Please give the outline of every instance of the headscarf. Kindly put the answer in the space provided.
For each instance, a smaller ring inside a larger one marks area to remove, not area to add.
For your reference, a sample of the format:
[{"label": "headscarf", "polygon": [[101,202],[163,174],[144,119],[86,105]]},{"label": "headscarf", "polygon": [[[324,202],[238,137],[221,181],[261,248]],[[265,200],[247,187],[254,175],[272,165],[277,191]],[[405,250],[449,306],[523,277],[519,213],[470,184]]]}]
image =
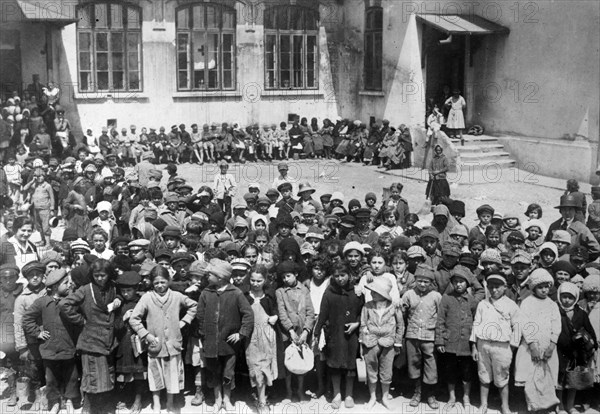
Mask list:
[{"label": "headscarf", "polygon": [[[558,302],[559,306],[566,312],[570,312],[574,309],[578,302],[579,298],[579,289],[574,283],[568,282],[563,282],[559,287],[557,292]],[[563,293],[568,293],[574,296],[575,299],[573,303],[570,307],[565,307],[560,299],[560,295]]]}]

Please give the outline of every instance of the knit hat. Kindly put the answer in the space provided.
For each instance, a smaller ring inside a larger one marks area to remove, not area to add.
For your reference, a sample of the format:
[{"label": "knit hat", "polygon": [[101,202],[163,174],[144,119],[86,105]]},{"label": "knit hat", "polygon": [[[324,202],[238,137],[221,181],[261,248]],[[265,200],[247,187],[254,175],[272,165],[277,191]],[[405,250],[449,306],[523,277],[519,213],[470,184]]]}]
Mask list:
[{"label": "knit hat", "polygon": [[526,251],[524,250],[517,250],[513,255],[513,256],[511,260],[511,264],[521,263],[530,265],[532,261],[531,255]]},{"label": "knit hat", "polygon": [[311,238],[315,238],[320,240],[324,240],[324,235],[323,231],[320,227],[316,226],[310,226],[305,236],[305,239]]},{"label": "knit hat", "polygon": [[463,201],[457,200],[453,200],[450,205],[449,207],[449,211],[451,215],[456,216],[465,217],[465,204]]},{"label": "knit hat", "polygon": [[231,261],[231,265],[233,270],[241,270],[246,271],[251,268],[251,264],[247,259],[243,258],[236,258]]},{"label": "knit hat", "polygon": [[231,276],[233,268],[229,263],[223,260],[217,258],[213,258],[209,263],[206,269],[206,272],[211,274],[215,276],[220,279],[229,279]]},{"label": "knit hat", "polygon": [[432,281],[434,281],[434,270],[432,267],[425,264],[419,264],[416,269],[414,274],[415,278],[419,278],[419,277],[428,279]]},{"label": "knit hat", "polygon": [[502,266],[502,262],[500,254],[498,250],[494,249],[487,249],[482,252],[482,253],[480,257],[480,262],[482,263],[487,262],[491,263],[495,263]]},{"label": "knit hat", "polygon": [[426,253],[424,249],[420,246],[411,246],[407,251],[408,258],[415,258],[419,257],[424,258],[426,257]]},{"label": "knit hat", "polygon": [[25,264],[21,270],[22,274],[25,278],[29,278],[29,277],[34,275],[36,271],[42,274],[46,273],[45,272],[45,267],[41,262],[37,261],[32,261],[26,264]]},{"label": "knit hat", "polygon": [[300,223],[296,228],[296,234],[299,236],[304,237],[305,234],[307,234],[309,227],[304,224]]},{"label": "knit hat", "polygon": [[533,271],[529,276],[528,281],[529,287],[533,290],[537,286],[544,283],[550,283],[551,287],[554,283],[554,280],[551,274],[546,270],[542,268],[538,268]]},{"label": "knit hat", "polygon": [[527,231],[529,228],[534,227],[538,227],[543,235],[544,234],[546,233],[547,229],[544,223],[540,220],[536,219],[532,219],[532,220],[527,221],[523,226],[524,231]]},{"label": "knit hat", "polygon": [[454,278],[461,278],[467,282],[467,285],[470,285],[470,282],[473,275],[471,271],[466,267],[465,266],[457,265],[450,272],[450,281]]},{"label": "knit hat", "polygon": [[365,202],[370,199],[374,200],[376,203],[377,199],[377,196],[372,192],[368,192],[365,196]]},{"label": "knit hat", "polygon": [[331,199],[330,201],[338,200],[342,202],[343,204],[344,200],[344,197],[343,193],[339,192],[334,192],[331,197]]},{"label": "knit hat", "polygon": [[400,235],[393,239],[391,245],[391,249],[394,250],[398,249],[404,251],[405,251],[411,247],[411,243],[410,239],[406,236],[404,235]]},{"label": "knit hat", "polygon": [[225,226],[225,218],[223,213],[219,211],[214,213],[209,216],[209,223],[214,223],[221,227]]},{"label": "knit hat", "polygon": [[553,264],[552,269],[555,274],[559,271],[563,271],[569,273],[569,274],[572,278],[577,272],[576,268],[568,261],[564,260],[559,260]]},{"label": "knit hat", "polygon": [[138,272],[132,271],[127,271],[122,273],[118,276],[116,280],[116,284],[122,287],[134,287],[138,286],[142,279]]},{"label": "knit hat", "polygon": [[365,253],[364,248],[363,250],[362,244],[356,241],[350,241],[344,246],[343,251],[343,255],[345,255],[348,251],[352,250],[356,250],[360,253],[364,255]]},{"label": "knit hat", "polygon": [[206,275],[208,264],[208,262],[202,261],[197,260],[190,264],[189,268],[187,272],[189,275],[193,275],[202,276]]},{"label": "knit hat", "polygon": [[350,211],[353,207],[357,207],[360,208],[361,206],[361,204],[359,200],[355,199],[351,199],[348,204],[348,208]]},{"label": "knit hat", "polygon": [[448,240],[442,243],[442,253],[443,255],[459,257],[461,252],[461,247],[458,243]]},{"label": "knit hat", "polygon": [[162,235],[164,236],[162,237],[170,237],[181,238],[182,234],[181,235],[181,230],[179,227],[175,226],[166,226],[164,230]]},{"label": "knit hat", "polygon": [[101,201],[97,203],[96,209],[98,213],[105,211],[112,212],[112,206],[110,202],[106,201]]},{"label": "knit hat", "polygon": [[572,241],[571,235],[568,231],[564,230],[555,230],[552,235],[552,242],[562,242],[571,245]]},{"label": "knit hat", "polygon": [[50,263],[52,262],[56,262],[61,266],[63,262],[63,258],[62,258],[61,254],[55,251],[52,250],[47,252],[46,253],[42,258],[41,261],[44,266],[46,266]]},{"label": "knit hat", "polygon": [[596,274],[592,274],[594,275],[589,275],[584,279],[582,288],[584,292],[600,292],[600,275]]},{"label": "knit hat", "polygon": [[80,238],[72,242],[70,246],[71,251],[73,252],[76,250],[85,250],[88,254],[91,250],[88,243],[84,240]]},{"label": "knit hat", "polygon": [[505,276],[500,274],[494,273],[495,274],[491,274],[486,277],[486,281],[496,280],[501,282],[502,284],[506,285],[507,283]]},{"label": "knit hat", "polygon": [[521,232],[516,230],[511,232],[510,232],[507,238],[507,241],[510,241],[523,243],[525,242],[525,238]]},{"label": "knit hat", "polygon": [[375,277],[373,281],[365,286],[369,290],[378,294],[385,298],[386,300],[391,301],[391,296],[390,294],[392,287],[391,281],[387,278],[381,277]]},{"label": "knit hat", "polygon": [[67,277],[68,273],[65,269],[59,268],[61,269],[56,269],[50,272],[46,279],[45,283],[46,287],[50,287],[60,282],[66,277]]},{"label": "knit hat", "polygon": [[295,262],[287,260],[283,262],[282,262],[276,267],[276,271],[278,275],[283,275],[289,273],[297,273],[298,271],[298,266]]},{"label": "knit hat", "polygon": [[283,213],[278,216],[276,220],[277,226],[283,226],[291,228],[295,227],[294,226],[294,222],[291,215],[287,213]]}]

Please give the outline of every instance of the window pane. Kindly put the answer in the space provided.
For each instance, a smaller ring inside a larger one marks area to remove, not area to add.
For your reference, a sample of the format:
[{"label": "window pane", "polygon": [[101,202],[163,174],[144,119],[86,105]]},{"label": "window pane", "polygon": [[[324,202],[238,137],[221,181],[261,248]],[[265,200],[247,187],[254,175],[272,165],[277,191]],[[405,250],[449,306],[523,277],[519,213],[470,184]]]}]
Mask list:
[{"label": "window pane", "polygon": [[234,53],[233,34],[223,34],[223,42],[222,47],[223,53],[223,63],[222,61],[223,70],[233,70],[233,51]]},{"label": "window pane", "polygon": [[106,33],[96,33],[96,51],[108,51],[108,34]]},{"label": "window pane", "polygon": [[266,54],[265,58],[266,62],[265,63],[267,72],[266,77],[266,81],[267,87],[273,88],[277,86],[276,83],[275,56],[276,57],[276,35],[267,35],[266,38],[265,50]]},{"label": "window pane", "polygon": [[193,76],[194,88],[204,88],[205,86],[206,55],[208,52],[205,40],[204,32],[194,32],[193,35],[192,47],[193,47],[192,53],[193,57]]},{"label": "window pane", "polygon": [[217,28],[219,27],[218,20],[218,10],[213,6],[207,6],[206,8],[207,22],[207,28]]},{"label": "window pane", "polygon": [[80,52],[79,55],[79,69],[82,70],[91,70],[91,56],[89,52]]},{"label": "window pane", "polygon": [[137,53],[128,53],[128,69],[131,70],[139,70],[139,58]]},{"label": "window pane", "polygon": [[110,5],[111,13],[111,28],[118,29],[122,28],[123,26],[123,8],[121,5],[117,4],[112,4]]},{"label": "window pane", "polygon": [[124,89],[124,72],[120,71],[113,71],[112,75],[113,77],[113,85],[112,89],[116,89],[119,90]]},{"label": "window pane", "polygon": [[277,26],[276,28],[280,30],[289,30],[290,26],[289,19],[289,12],[288,8],[282,7],[277,7]]},{"label": "window pane", "polygon": [[265,9],[264,16],[264,25],[265,29],[277,29],[276,24],[277,8],[273,7],[266,10]]},{"label": "window pane", "polygon": [[77,27],[80,28],[88,28],[93,27],[92,23],[91,12],[91,8],[88,6],[82,6],[77,9],[77,18],[78,16]]},{"label": "window pane", "polygon": [[280,38],[280,52],[279,56],[280,74],[280,87],[287,88],[291,86],[291,58],[291,36],[285,36],[281,35]]},{"label": "window pane", "polygon": [[120,53],[112,53],[112,66],[113,70],[118,71],[120,71],[124,70],[124,54],[119,52]]},{"label": "window pane", "polygon": [[188,72],[186,71],[178,71],[178,88],[181,89],[189,89],[188,80]]},{"label": "window pane", "polygon": [[140,83],[139,72],[135,71],[136,72],[129,72],[129,89],[132,90],[139,90],[140,88]]},{"label": "window pane", "polygon": [[105,71],[108,70],[108,53],[98,53],[97,52],[96,57],[97,70],[101,71]]},{"label": "window pane", "polygon": [[108,26],[107,4],[97,4],[94,6],[95,10],[95,27],[98,28],[107,28]]},{"label": "window pane", "polygon": [[318,21],[319,19],[318,12],[313,10],[305,9],[305,29],[308,30],[317,30],[318,28]]},{"label": "window pane", "polygon": [[293,41],[293,72],[294,76],[293,83],[293,87],[304,87],[303,76],[303,36],[294,36]]},{"label": "window pane", "polygon": [[189,10],[188,8],[184,8],[177,11],[177,28],[182,29],[189,28],[189,21],[188,23],[189,17]]},{"label": "window pane", "polygon": [[310,88],[317,86],[316,78],[318,53],[317,52],[317,40],[316,36],[307,36],[307,53],[306,57],[307,75],[307,82],[306,86]]},{"label": "window pane", "polygon": [[81,91],[87,91],[91,90],[92,86],[92,82],[91,73],[89,72],[80,72],[79,81],[79,87]]},{"label": "window pane", "polygon": [[193,28],[195,29],[204,28],[205,26],[204,6],[203,5],[193,6]]},{"label": "window pane", "polygon": [[299,7],[291,7],[290,10],[290,17],[291,29],[294,30],[304,30],[304,23],[303,25],[304,16],[303,9]]},{"label": "window pane", "polygon": [[139,51],[140,45],[140,33],[138,32],[129,32],[127,35],[127,48],[129,52],[138,51]]},{"label": "window pane", "polygon": [[78,38],[78,47],[80,51],[87,51],[91,50],[91,33],[80,32]]},{"label": "window pane", "polygon": [[222,21],[222,26],[225,30],[225,28],[231,29],[235,29],[235,12],[233,11],[227,10],[223,10]]},{"label": "window pane", "polygon": [[113,31],[110,35],[111,41],[111,50],[116,52],[120,52],[123,51],[124,47],[123,40],[123,33],[121,32],[114,33]]},{"label": "window pane", "polygon": [[128,7],[127,10],[127,24],[128,28],[130,28],[139,29],[141,26],[140,9],[132,7]]},{"label": "window pane", "polygon": [[234,87],[233,82],[233,72],[231,71],[224,71],[223,76],[223,88],[226,89],[231,89]]},{"label": "window pane", "polygon": [[97,86],[99,90],[108,90],[109,88],[108,83],[109,85],[108,78],[108,72],[97,72],[98,85]]},{"label": "window pane", "polygon": [[210,34],[208,37],[208,48],[209,52],[208,57],[208,66],[209,72],[208,87],[212,89],[218,87],[218,68],[217,61],[218,63],[219,45],[219,34]]},{"label": "window pane", "polygon": [[177,38],[178,40],[178,58],[177,62],[178,74],[178,89],[190,89],[188,72],[189,70],[189,33],[179,33]]}]

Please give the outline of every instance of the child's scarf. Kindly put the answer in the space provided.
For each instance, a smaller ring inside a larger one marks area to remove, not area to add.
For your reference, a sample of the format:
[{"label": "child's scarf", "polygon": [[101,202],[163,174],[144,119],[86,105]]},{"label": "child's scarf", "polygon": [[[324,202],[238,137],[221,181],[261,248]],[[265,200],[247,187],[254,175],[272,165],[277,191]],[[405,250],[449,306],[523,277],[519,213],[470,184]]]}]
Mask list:
[{"label": "child's scarf", "polygon": [[[579,288],[574,284],[570,282],[563,282],[559,287],[557,292],[558,302],[559,306],[568,314],[573,311],[579,299]],[[575,299],[573,303],[570,307],[565,307],[560,299],[561,293],[568,293],[574,296]]]}]

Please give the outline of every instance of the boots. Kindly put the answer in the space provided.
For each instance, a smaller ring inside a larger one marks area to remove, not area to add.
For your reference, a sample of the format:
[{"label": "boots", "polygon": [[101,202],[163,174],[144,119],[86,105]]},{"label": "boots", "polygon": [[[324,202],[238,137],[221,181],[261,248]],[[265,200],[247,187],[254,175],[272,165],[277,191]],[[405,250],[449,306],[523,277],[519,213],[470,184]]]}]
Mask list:
[{"label": "boots", "polygon": [[46,386],[41,387],[37,386],[35,392],[35,404],[40,411],[47,411],[48,409],[48,405],[47,392]]},{"label": "boots", "polygon": [[196,392],[194,397],[191,402],[192,405],[194,406],[198,406],[202,405],[203,401],[204,401],[204,397],[201,386],[196,386]]},{"label": "boots", "polygon": [[16,382],[16,374],[13,370],[12,373],[8,376],[7,380],[9,392],[9,397],[7,401],[7,406],[12,407],[16,406],[17,404]]},{"label": "boots", "polygon": [[26,377],[21,377],[16,380],[16,397],[19,403],[18,402],[19,407],[29,403],[30,391],[30,379]]}]

